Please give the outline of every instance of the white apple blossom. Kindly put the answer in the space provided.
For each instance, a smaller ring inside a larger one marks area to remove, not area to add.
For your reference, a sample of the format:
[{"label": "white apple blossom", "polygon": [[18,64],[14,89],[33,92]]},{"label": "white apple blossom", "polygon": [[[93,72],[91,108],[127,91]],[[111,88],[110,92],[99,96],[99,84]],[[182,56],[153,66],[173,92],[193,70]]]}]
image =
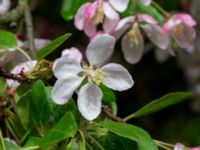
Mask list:
[{"label": "white apple blossom", "polygon": [[103,63],[109,59],[113,52],[115,42],[115,38],[107,34],[103,34],[95,37],[89,44],[86,51],[86,56],[88,60],[89,65],[82,61],[82,57],[80,52],[75,48],[68,50],[67,54],[65,49],[65,54],[60,58],[56,60],[53,66],[53,70],[54,74],[58,79],[55,84],[52,91],[52,98],[54,102],[61,105],[67,103],[72,96],[75,90],[78,89],[81,84],[84,80],[88,81],[82,86],[81,86],[78,92],[78,98],[77,102],[78,108],[83,117],[88,120],[92,120],[96,118],[100,114],[101,110],[101,101],[103,94],[101,90],[97,85],[103,84],[108,87],[114,90],[121,91],[126,90],[132,87],[134,83],[132,77],[124,67],[119,64],[113,63],[108,64],[101,67]]},{"label": "white apple blossom", "polygon": [[183,144],[177,143],[174,148],[174,150],[184,150],[185,146]]}]

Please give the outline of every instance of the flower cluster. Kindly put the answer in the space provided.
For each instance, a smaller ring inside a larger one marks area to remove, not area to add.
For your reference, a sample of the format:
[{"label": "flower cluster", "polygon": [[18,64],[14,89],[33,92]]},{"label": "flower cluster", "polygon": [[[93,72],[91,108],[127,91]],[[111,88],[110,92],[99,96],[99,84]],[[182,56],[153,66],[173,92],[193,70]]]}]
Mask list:
[{"label": "flower cluster", "polygon": [[178,143],[177,143],[174,148],[174,150],[200,150],[200,145],[199,147],[187,148],[182,144]]},{"label": "flower cluster", "polygon": [[[174,40],[179,48],[187,49],[191,48],[193,42],[196,36],[196,33],[194,27],[197,25],[195,21],[190,15],[182,13],[177,13],[173,15],[166,15],[166,22],[161,26],[153,17],[148,14],[142,14],[136,12],[134,16],[129,16],[120,20],[118,12],[122,12],[126,10],[129,4],[129,0],[96,0],[92,3],[87,3],[82,6],[78,11],[75,17],[75,26],[80,30],[84,30],[85,34],[91,39],[100,34],[106,33],[114,36],[118,41],[122,36],[121,45],[125,60],[130,63],[134,64],[140,61],[144,52],[144,39],[141,30],[145,32],[150,41],[160,49],[166,50],[169,54],[175,56],[175,51],[173,50]],[[146,6],[151,5],[151,0],[141,0],[142,4]],[[98,30],[99,24],[102,24],[102,30]]]}]

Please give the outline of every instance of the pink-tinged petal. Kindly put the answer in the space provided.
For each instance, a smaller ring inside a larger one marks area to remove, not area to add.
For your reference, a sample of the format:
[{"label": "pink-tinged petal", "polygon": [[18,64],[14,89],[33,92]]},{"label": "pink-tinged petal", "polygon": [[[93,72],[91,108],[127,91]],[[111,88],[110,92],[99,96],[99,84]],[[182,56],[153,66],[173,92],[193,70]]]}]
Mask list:
[{"label": "pink-tinged petal", "polygon": [[129,64],[134,64],[140,61],[141,58],[143,53],[144,47],[144,40],[142,35],[139,29],[139,27],[135,27],[135,28],[128,32],[122,39],[122,51],[127,62],[131,63]]},{"label": "pink-tinged petal", "polygon": [[36,50],[38,50],[42,48],[51,42],[51,40],[45,39],[36,38],[34,39],[35,45]]},{"label": "pink-tinged petal", "polygon": [[176,14],[172,17],[177,20],[181,20],[185,25],[192,27],[196,26],[197,23],[196,22],[189,14],[183,13],[180,13]]},{"label": "pink-tinged petal", "polygon": [[[25,73],[31,71],[36,65],[38,61],[34,60],[33,61],[29,62],[31,61],[27,61],[16,66],[11,70],[11,73],[16,75],[21,73],[21,72]],[[9,87],[15,89],[16,89],[19,84],[19,82],[15,80],[9,79],[6,80],[6,81]]]},{"label": "pink-tinged petal", "polygon": [[96,34],[97,30],[96,26],[91,23],[93,22],[89,21],[85,21],[84,23],[84,27],[83,28],[84,32],[88,37],[92,37]]},{"label": "pink-tinged petal", "polygon": [[80,63],[80,59],[72,56],[70,55],[65,55],[55,61],[53,65],[53,71],[55,76],[59,79],[65,79],[75,75],[82,71],[82,69]]},{"label": "pink-tinged petal", "polygon": [[11,4],[10,1],[11,0],[1,0],[0,5],[0,15],[4,15],[9,9]]},{"label": "pink-tinged petal", "polygon": [[96,14],[98,7],[98,2],[96,1],[92,3],[89,3],[89,5],[86,5],[84,12],[84,16],[85,20],[91,20]]},{"label": "pink-tinged petal", "polygon": [[84,13],[85,15],[85,9],[90,5],[92,4],[90,3],[86,3],[80,7],[76,15],[75,14],[74,24],[77,29],[82,30],[83,30],[83,28],[85,20]]},{"label": "pink-tinged petal", "polygon": [[62,56],[67,55],[69,55],[78,59],[79,61],[80,62],[81,62],[83,57],[81,53],[77,48],[73,47],[72,48],[63,50],[62,52]]},{"label": "pink-tinged petal", "polygon": [[198,147],[191,148],[188,150],[200,150],[200,146]]},{"label": "pink-tinged petal", "polygon": [[61,105],[67,103],[72,96],[74,92],[80,85],[84,78],[82,78],[78,76],[74,76],[69,78],[68,78],[64,80],[57,80],[52,90],[51,97],[52,95],[52,100],[57,104]]},{"label": "pink-tinged petal", "polygon": [[150,24],[155,25],[157,24],[157,21],[151,16],[147,14],[137,14],[137,17],[140,22],[146,22]]},{"label": "pink-tinged petal", "polygon": [[168,32],[176,26],[181,23],[181,20],[176,20],[172,18],[173,19],[169,19],[163,26],[163,30],[164,32]]},{"label": "pink-tinged petal", "polygon": [[103,8],[105,16],[111,20],[119,20],[119,16],[117,12],[112,8],[108,2],[103,2]]},{"label": "pink-tinged petal", "polygon": [[97,66],[102,65],[105,61],[109,59],[113,52],[115,43],[115,39],[114,37],[107,34],[105,34],[97,36],[93,39],[92,39],[87,48],[86,52],[86,56],[90,64],[93,65]]},{"label": "pink-tinged petal", "polygon": [[142,4],[146,6],[150,5],[152,0],[141,0]]},{"label": "pink-tinged petal", "polygon": [[114,7],[113,8],[120,12],[122,12],[126,10],[128,6],[129,0],[109,0],[110,4]]},{"label": "pink-tinged petal", "polygon": [[77,102],[78,108],[81,114],[85,119],[90,120],[95,120],[93,119],[97,118],[101,111],[101,100],[103,96],[102,92],[96,85],[89,83],[88,83],[79,89],[81,90],[78,93],[78,98]]},{"label": "pink-tinged petal", "polygon": [[169,38],[168,34],[164,32],[160,26],[156,25],[144,24],[146,25],[142,25],[142,27],[146,33],[151,42],[153,43],[161,49],[167,49],[167,48],[169,44]]},{"label": "pink-tinged petal", "polygon": [[134,82],[131,76],[127,70],[127,69],[122,66],[123,65],[113,63],[109,63],[111,64],[108,64],[102,67],[101,69],[109,75],[104,79],[103,83],[108,87],[112,89],[117,91],[121,91],[126,90],[132,87],[134,83]]},{"label": "pink-tinged petal", "polygon": [[135,19],[135,17],[133,16],[129,16],[131,17],[127,17],[119,21],[119,22],[115,30],[114,35],[115,38],[118,39],[129,29],[130,29]]},{"label": "pink-tinged petal", "polygon": [[184,150],[185,147],[183,147],[185,146],[179,143],[177,143],[174,148],[174,150]]},{"label": "pink-tinged petal", "polygon": [[189,27],[183,24],[181,24],[181,25],[174,28],[171,32],[171,33],[173,37],[176,41],[178,46],[182,48],[189,48],[192,44],[196,36],[196,32],[194,28],[193,27]]},{"label": "pink-tinged petal", "polygon": [[119,21],[119,18],[116,18],[116,20],[112,20],[106,17],[105,17],[103,25],[104,32],[110,34],[108,33],[112,33],[115,29]]}]

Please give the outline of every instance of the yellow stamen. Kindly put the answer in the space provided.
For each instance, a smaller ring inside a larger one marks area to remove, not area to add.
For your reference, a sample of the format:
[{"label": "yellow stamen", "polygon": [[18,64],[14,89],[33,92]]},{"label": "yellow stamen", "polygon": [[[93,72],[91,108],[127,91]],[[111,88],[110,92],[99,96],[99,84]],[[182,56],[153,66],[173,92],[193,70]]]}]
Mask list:
[{"label": "yellow stamen", "polygon": [[141,33],[140,32],[138,23],[134,23],[131,29],[127,34],[128,37],[130,42],[132,45],[132,46],[135,45],[136,45],[136,46],[140,44]]},{"label": "yellow stamen", "polygon": [[108,76],[106,72],[103,71],[99,68],[94,68],[93,66],[89,66],[85,63],[82,63],[83,70],[84,70],[82,74],[87,77],[88,81],[92,83],[95,83],[96,85],[100,85],[107,76]]},{"label": "yellow stamen", "polygon": [[97,11],[95,15],[92,19],[92,23],[93,25],[97,25],[101,23],[103,23],[104,17],[104,11],[103,7],[102,0],[101,0],[98,2],[98,6]]}]

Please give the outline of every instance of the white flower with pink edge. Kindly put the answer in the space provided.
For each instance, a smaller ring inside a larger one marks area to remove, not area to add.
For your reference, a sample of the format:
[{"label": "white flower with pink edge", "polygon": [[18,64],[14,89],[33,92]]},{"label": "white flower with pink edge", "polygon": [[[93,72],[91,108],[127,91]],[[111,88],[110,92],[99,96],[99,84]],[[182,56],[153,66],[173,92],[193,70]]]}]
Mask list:
[{"label": "white flower with pink edge", "polygon": [[123,36],[121,43],[122,47],[122,51],[127,62],[134,64],[140,61],[141,60],[144,49],[144,39],[142,34],[140,30],[142,28],[151,42],[161,49],[165,49],[167,48],[169,44],[169,40],[168,36],[157,23],[157,21],[152,17],[147,14],[138,14],[136,15],[127,17],[121,20],[115,30],[114,36],[118,39],[122,36]]}]

